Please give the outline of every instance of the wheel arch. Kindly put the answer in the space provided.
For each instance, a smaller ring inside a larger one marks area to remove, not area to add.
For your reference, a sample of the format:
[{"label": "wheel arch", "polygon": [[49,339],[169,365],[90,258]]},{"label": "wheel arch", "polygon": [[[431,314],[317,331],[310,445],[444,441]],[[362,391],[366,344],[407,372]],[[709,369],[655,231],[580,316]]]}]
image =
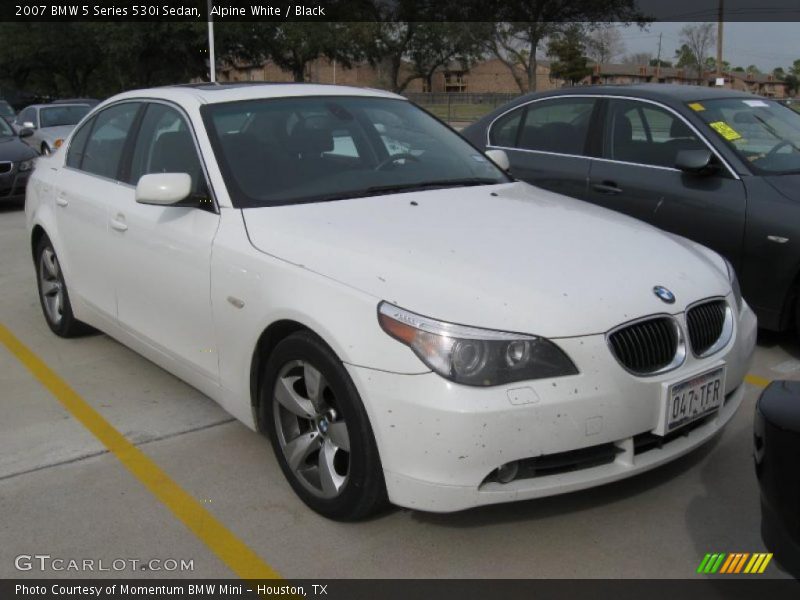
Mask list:
[{"label": "wheel arch", "polygon": [[31,231],[31,235],[30,239],[31,245],[31,255],[33,260],[36,261],[36,250],[41,240],[45,237],[49,237],[46,231],[43,226],[37,223],[33,227]]},{"label": "wheel arch", "polygon": [[251,360],[250,375],[250,390],[251,408],[255,424],[258,431],[263,431],[259,407],[261,386],[263,374],[263,368],[276,346],[290,335],[299,331],[309,331],[315,334],[319,335],[308,326],[295,320],[289,319],[282,319],[272,323],[263,330],[256,343]]}]

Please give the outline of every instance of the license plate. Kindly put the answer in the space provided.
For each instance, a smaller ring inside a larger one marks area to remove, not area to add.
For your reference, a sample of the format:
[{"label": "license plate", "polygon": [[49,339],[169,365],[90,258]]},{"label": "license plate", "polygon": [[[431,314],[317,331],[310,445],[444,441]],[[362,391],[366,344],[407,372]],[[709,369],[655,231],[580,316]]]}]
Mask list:
[{"label": "license plate", "polygon": [[716,411],[722,404],[725,392],[725,370],[724,366],[669,386],[666,397],[666,408],[665,433],[669,433],[696,420]]}]

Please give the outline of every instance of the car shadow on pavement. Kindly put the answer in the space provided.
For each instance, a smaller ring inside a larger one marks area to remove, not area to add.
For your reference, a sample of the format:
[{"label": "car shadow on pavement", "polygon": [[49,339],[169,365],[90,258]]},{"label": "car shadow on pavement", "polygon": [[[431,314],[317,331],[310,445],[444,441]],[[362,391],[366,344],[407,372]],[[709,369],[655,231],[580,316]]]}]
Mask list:
[{"label": "car shadow on pavement", "polygon": [[24,207],[24,201],[0,201],[0,214],[23,211]]},{"label": "car shadow on pavement", "polygon": [[700,464],[715,447],[720,439],[718,434],[706,444],[684,456],[665,465],[627,479],[580,491],[542,498],[511,503],[504,503],[470,509],[454,513],[432,513],[413,511],[413,518],[419,522],[446,527],[469,528],[512,522],[535,521],[593,509],[627,499],[663,485],[668,485],[670,481]]},{"label": "car shadow on pavement", "polygon": [[757,346],[770,349],[778,348],[789,354],[792,358],[800,360],[800,338],[795,330],[791,329],[787,331],[779,332],[758,329]]}]

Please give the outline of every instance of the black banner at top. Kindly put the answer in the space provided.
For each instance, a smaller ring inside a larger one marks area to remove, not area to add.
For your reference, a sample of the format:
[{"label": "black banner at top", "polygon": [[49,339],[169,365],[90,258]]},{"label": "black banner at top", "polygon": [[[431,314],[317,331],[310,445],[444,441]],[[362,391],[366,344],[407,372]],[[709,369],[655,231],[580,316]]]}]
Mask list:
[{"label": "black banner at top", "polygon": [[800,0],[724,0],[724,4],[719,0],[214,0],[210,3],[206,0],[4,0],[0,5],[0,21],[10,22],[127,21],[131,22],[174,21],[206,22],[210,17],[215,21],[325,21],[334,22],[375,21],[433,22],[450,21],[494,22],[642,22],[693,22],[725,21],[766,22],[800,21]]}]

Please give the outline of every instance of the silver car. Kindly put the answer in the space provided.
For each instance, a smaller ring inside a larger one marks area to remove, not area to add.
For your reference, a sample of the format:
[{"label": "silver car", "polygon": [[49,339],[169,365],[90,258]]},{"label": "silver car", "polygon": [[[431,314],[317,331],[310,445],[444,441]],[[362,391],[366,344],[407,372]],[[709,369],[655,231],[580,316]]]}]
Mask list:
[{"label": "silver car", "polygon": [[90,110],[90,104],[38,104],[29,106],[18,113],[13,124],[18,133],[21,129],[28,128],[33,130],[33,134],[25,138],[25,142],[43,155],[49,155],[61,145],[75,126]]}]

